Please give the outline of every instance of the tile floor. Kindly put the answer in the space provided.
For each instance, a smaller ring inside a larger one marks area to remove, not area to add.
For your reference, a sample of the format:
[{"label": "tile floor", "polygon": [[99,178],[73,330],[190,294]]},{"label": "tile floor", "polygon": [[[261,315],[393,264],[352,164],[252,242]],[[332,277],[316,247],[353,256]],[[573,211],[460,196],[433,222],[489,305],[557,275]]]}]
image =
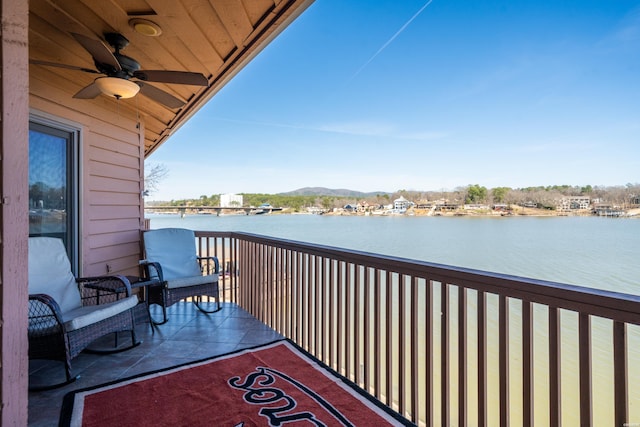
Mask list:
[{"label": "tile floor", "polygon": [[[80,376],[76,382],[63,387],[47,391],[29,392],[29,415],[28,426],[57,426],[63,397],[69,391],[172,366],[230,352],[236,350],[269,342],[283,337],[242,309],[232,304],[224,304],[220,311],[209,315],[199,312],[192,303],[180,302],[168,309],[169,322],[156,327],[153,334],[148,323],[139,324],[137,328],[137,338],[143,342],[133,349],[109,355],[83,353],[71,361],[74,374]],[[60,380],[64,379],[63,364],[35,361],[30,364],[30,382],[35,383],[44,377],[50,378],[54,375],[60,375]],[[122,339],[129,338],[122,335]]]}]

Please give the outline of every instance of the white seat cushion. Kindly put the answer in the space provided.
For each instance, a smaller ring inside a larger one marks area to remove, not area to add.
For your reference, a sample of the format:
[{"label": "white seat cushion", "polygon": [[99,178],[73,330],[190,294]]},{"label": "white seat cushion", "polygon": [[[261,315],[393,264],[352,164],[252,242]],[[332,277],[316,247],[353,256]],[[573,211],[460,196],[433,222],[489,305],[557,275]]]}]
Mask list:
[{"label": "white seat cushion", "polygon": [[128,298],[109,303],[97,305],[80,307],[63,313],[62,317],[67,331],[79,329],[111,317],[136,306],[138,299],[136,295],[133,295]]},{"label": "white seat cushion", "polygon": [[55,300],[63,313],[78,308],[82,306],[81,298],[75,278],[71,271],[70,263],[62,239],[47,237],[30,237],[28,244],[28,284],[29,294],[47,294]]},{"label": "white seat cushion", "polygon": [[166,282],[168,288],[178,288],[216,282],[218,281],[218,274],[203,276],[202,275],[196,276],[185,277],[168,280]]}]

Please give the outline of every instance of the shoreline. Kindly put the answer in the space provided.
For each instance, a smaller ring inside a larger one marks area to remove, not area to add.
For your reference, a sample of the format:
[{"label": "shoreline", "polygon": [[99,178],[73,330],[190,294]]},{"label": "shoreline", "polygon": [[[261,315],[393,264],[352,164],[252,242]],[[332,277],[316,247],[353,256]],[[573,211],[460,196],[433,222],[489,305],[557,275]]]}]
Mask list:
[{"label": "shoreline", "polygon": [[[348,212],[343,210],[319,213],[315,212],[297,212],[284,207],[282,211],[268,213],[267,215],[312,215],[335,216],[388,217],[480,217],[487,218],[520,217],[588,217],[611,218],[640,218],[640,208],[625,210],[623,215],[596,215],[591,210],[587,210],[563,212],[531,208],[523,208],[519,207],[515,210],[509,211],[465,210],[434,212],[428,209],[418,209],[412,208],[403,213]],[[156,215],[217,216],[209,213],[197,212],[195,208],[193,212],[184,212],[154,211],[152,207],[145,213]],[[248,215],[239,213],[222,213],[218,216],[254,216],[255,214]]]},{"label": "shoreline", "polygon": [[[561,211],[533,208],[528,208],[517,206],[507,210],[469,209],[461,209],[442,211],[435,211],[431,209],[408,208],[404,213],[384,212],[377,211],[371,212],[351,212],[343,210],[322,213],[323,215],[340,216],[421,216],[444,217],[496,217],[494,218],[523,216],[532,217],[592,217],[615,218],[629,218],[640,217],[640,208],[620,210],[614,215],[599,215],[594,213],[591,209],[587,209],[566,211]],[[281,213],[289,213],[285,211]]]}]

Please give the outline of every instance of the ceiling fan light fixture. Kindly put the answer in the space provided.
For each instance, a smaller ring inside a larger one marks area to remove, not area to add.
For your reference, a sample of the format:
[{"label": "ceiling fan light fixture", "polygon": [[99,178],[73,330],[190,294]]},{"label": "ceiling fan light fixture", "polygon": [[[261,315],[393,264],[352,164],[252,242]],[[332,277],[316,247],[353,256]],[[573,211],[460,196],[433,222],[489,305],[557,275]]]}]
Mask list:
[{"label": "ceiling fan light fixture", "polygon": [[159,25],[149,20],[137,18],[129,20],[129,24],[134,30],[140,34],[151,37],[156,37],[162,34],[162,30]]},{"label": "ceiling fan light fixture", "polygon": [[137,84],[129,80],[115,77],[101,77],[95,80],[95,83],[99,88],[102,93],[108,96],[114,97],[117,99],[124,99],[133,97],[139,92],[140,88]]}]

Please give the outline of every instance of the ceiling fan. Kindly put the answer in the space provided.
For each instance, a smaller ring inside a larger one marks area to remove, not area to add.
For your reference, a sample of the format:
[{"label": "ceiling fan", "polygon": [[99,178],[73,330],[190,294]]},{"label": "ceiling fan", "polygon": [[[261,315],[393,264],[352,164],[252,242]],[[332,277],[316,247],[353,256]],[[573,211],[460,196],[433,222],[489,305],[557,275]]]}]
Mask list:
[{"label": "ceiling fan", "polygon": [[154,82],[203,86],[208,86],[208,82],[204,74],[191,72],[158,70],[141,70],[140,64],[134,59],[119,53],[129,44],[129,40],[119,33],[104,33],[105,40],[113,47],[114,53],[102,41],[75,33],[70,33],[75,39],[93,58],[96,70],[88,68],[37,60],[30,60],[32,64],[57,67],[104,75],[72,96],[81,99],[92,99],[102,94],[108,95],[117,99],[133,97],[139,92],[151,99],[170,108],[180,108],[186,103],[182,100],[146,82]]}]

